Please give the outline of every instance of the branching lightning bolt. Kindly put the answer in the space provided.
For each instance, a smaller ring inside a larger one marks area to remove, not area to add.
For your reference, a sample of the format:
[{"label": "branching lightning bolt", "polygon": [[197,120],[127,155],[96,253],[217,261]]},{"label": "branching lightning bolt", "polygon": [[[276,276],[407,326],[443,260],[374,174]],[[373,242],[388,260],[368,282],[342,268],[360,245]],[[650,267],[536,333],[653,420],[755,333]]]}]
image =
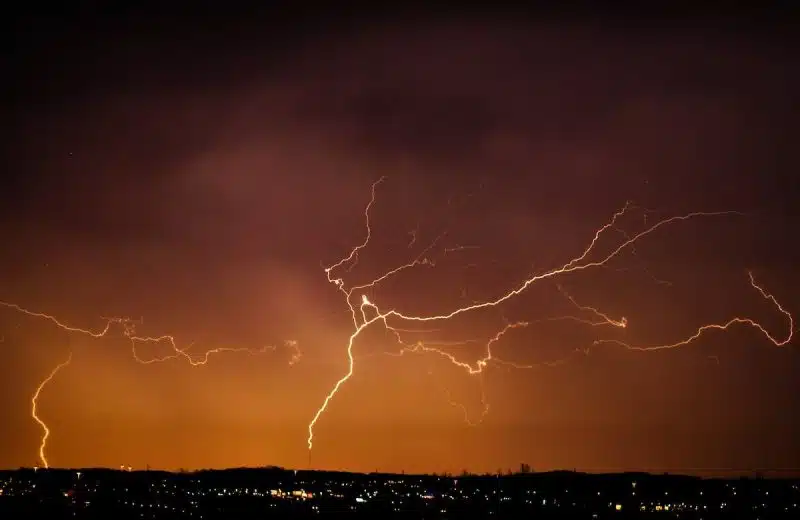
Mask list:
[{"label": "branching lightning bolt", "polygon": [[[742,215],[735,211],[696,212],[664,218],[649,224],[644,220],[646,228],[630,235],[619,228],[616,223],[633,207],[628,203],[613,214],[610,221],[595,231],[594,236],[582,253],[560,266],[531,276],[507,292],[491,300],[479,301],[444,313],[425,316],[410,315],[396,309],[382,310],[362,292],[359,305],[353,305],[354,292],[373,287],[401,271],[421,264],[434,265],[432,261],[421,255],[410,262],[388,271],[369,282],[346,289],[344,280],[333,276],[333,271],[347,263],[350,272],[361,251],[368,246],[372,233],[370,225],[370,211],[375,202],[377,186],[386,179],[382,177],[372,185],[370,200],[364,211],[366,235],[363,241],[352,249],[348,255],[325,269],[328,282],[334,284],[343,295],[350,310],[354,328],[347,342],[348,370],[333,386],[309,423],[307,443],[310,455],[313,446],[315,426],[343,385],[353,376],[355,365],[353,350],[356,338],[369,326],[380,321],[386,329],[395,335],[402,348],[395,356],[408,352],[436,354],[472,375],[481,374],[490,363],[513,368],[532,368],[540,365],[523,365],[503,360],[494,356],[492,346],[511,330],[527,327],[536,322],[556,320],[572,320],[592,326],[607,325],[622,329],[629,327],[627,318],[614,319],[596,308],[580,304],[559,285],[559,290],[579,311],[591,314],[594,319],[590,320],[576,316],[560,316],[535,321],[520,321],[508,324],[486,343],[485,355],[473,363],[462,362],[452,354],[434,345],[418,342],[408,345],[401,340],[401,329],[391,326],[389,321],[422,322],[444,321],[465,313],[498,306],[519,295],[538,282],[597,267],[608,267],[609,262],[626,249],[636,253],[634,244],[665,226],[700,217]],[[779,304],[775,298],[756,283],[751,273],[749,273],[751,285],[776,306],[788,319],[790,332],[784,340],[777,340],[762,326],[752,319],[737,317],[724,324],[703,325],[694,335],[674,344],[650,347],[635,347],[617,340],[601,340],[594,343],[615,343],[632,350],[656,350],[686,345],[697,339],[706,331],[712,329],[724,330],[734,324],[746,324],[758,329],[776,346],[784,346],[792,339],[793,323],[791,315]],[[599,240],[609,230],[618,231],[623,237],[623,241],[604,255],[593,255]],[[464,411],[466,420],[470,423],[466,408],[452,401],[447,390],[448,402]],[[445,253],[466,247],[445,248]],[[484,403],[482,419],[488,410],[488,404]],[[556,365],[565,360],[559,360],[544,365]],[[669,283],[653,278],[660,283]]]},{"label": "branching lightning bolt", "polygon": [[[183,358],[192,366],[206,365],[212,355],[227,352],[234,352],[247,353],[253,355],[277,350],[276,346],[265,346],[257,348],[237,347],[218,347],[207,350],[200,356],[189,352],[192,343],[180,349],[173,335],[164,335],[156,337],[138,336],[134,333],[137,321],[126,318],[103,318],[106,324],[98,330],[85,329],[68,325],[52,315],[29,310],[17,304],[0,301],[0,305],[14,310],[31,317],[44,319],[51,322],[66,332],[82,334],[97,339],[106,337],[115,325],[121,326],[123,336],[130,341],[132,356],[137,363],[147,365],[179,358]],[[44,449],[47,440],[50,435],[50,430],[45,423],[36,413],[36,404],[42,390],[58,371],[69,363],[72,358],[71,352],[69,359],[56,367],[50,375],[39,385],[31,402],[31,414],[35,421],[40,424],[44,432],[39,451],[39,457],[45,467],[49,467],[44,455]],[[145,359],[140,357],[136,348],[137,343],[168,343],[172,351],[167,355]],[[292,353],[289,362],[290,366],[295,364],[301,359],[301,352],[295,340],[286,340],[283,345]]]},{"label": "branching lightning bolt", "polygon": [[726,330],[730,327],[737,324],[747,325],[757,330],[769,340],[774,346],[781,347],[786,345],[793,339],[794,329],[793,317],[776,299],[773,295],[769,293],[756,282],[752,273],[748,271],[749,282],[765,299],[769,300],[786,319],[788,323],[788,333],[784,339],[779,339],[775,337],[760,324],[751,318],[743,317],[735,317],[722,324],[706,324],[699,327],[693,335],[674,343],[649,346],[634,346],[618,340],[608,339],[595,341],[594,345],[605,344],[615,344],[631,350],[644,351],[652,351],[676,348],[687,345],[698,339],[705,333],[712,330]]},{"label": "branching lightning bolt", "polygon": [[[0,301],[0,305],[33,317],[46,319],[65,331],[83,334],[96,339],[106,337],[111,330],[113,325],[117,324],[121,326],[123,334],[131,343],[132,349],[132,355],[138,363],[147,364],[166,361],[182,357],[192,366],[206,365],[211,355],[226,352],[244,352],[252,354],[258,354],[278,350],[275,346],[270,345],[257,348],[245,347],[220,347],[209,349],[198,359],[187,351],[193,346],[193,342],[183,348],[178,347],[175,337],[171,335],[164,335],[155,337],[137,336],[135,332],[136,321],[128,318],[103,318],[106,326],[96,331],[70,326],[51,315],[26,309],[17,304]],[[168,343],[173,352],[165,356],[148,359],[144,359],[139,356],[136,350],[136,343]],[[296,340],[286,340],[283,345],[292,351],[290,365],[298,362],[301,356]]]},{"label": "branching lightning bolt", "polygon": [[[142,322],[126,318],[103,318],[105,326],[98,330],[85,329],[68,325],[51,315],[26,309],[17,304],[0,301],[0,305],[33,317],[46,319],[65,331],[83,334],[92,338],[99,339],[107,336],[115,324],[121,326],[123,334],[131,343],[133,357],[138,363],[147,364],[166,361],[182,357],[192,366],[206,365],[212,355],[227,352],[242,352],[252,354],[259,354],[277,350],[277,347],[271,345],[256,348],[248,347],[218,347],[207,350],[199,359],[187,351],[193,346],[193,342],[182,348],[178,347],[175,337],[171,335],[164,335],[155,337],[141,336],[136,336],[136,324]],[[141,358],[137,352],[136,343],[167,343],[171,348],[172,352],[166,356],[147,359]],[[297,363],[301,357],[301,353],[295,340],[286,340],[283,345],[292,351],[290,365]]]},{"label": "branching lightning bolt", "polygon": [[67,359],[57,365],[37,387],[35,392],[31,399],[31,417],[39,424],[43,431],[43,434],[40,441],[39,452],[39,458],[44,468],[49,468],[49,464],[45,454],[46,443],[50,435],[50,430],[47,425],[38,415],[37,410],[38,400],[43,389],[48,383],[50,383],[59,371],[70,363],[72,358],[72,353],[70,353]]},{"label": "branching lightning bolt", "polygon": [[454,400],[449,389],[445,388],[445,394],[449,405],[462,411],[464,422],[471,427],[475,427],[482,423],[489,412],[490,407],[486,396],[484,384],[482,378],[479,379],[480,389],[480,396],[481,412],[477,420],[471,420],[469,412],[465,405]]}]

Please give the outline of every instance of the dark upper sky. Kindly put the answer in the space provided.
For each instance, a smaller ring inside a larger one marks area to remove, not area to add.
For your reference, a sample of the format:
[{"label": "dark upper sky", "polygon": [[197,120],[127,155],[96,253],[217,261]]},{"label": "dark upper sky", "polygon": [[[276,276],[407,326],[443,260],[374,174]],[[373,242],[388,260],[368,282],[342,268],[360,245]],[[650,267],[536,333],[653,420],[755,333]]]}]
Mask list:
[{"label": "dark upper sky", "polygon": [[[290,368],[288,347],[254,357],[229,351],[196,368],[179,359],[144,366],[135,363],[121,327],[96,340],[9,309],[0,309],[2,415],[0,466],[36,465],[41,429],[30,415],[30,399],[40,381],[72,351],[72,361],[42,392],[37,411],[52,430],[46,450],[52,465],[193,467],[307,463],[307,424],[347,365],[346,347],[353,325],[346,303],[322,272],[364,239],[364,212],[373,182],[384,175],[371,211],[372,239],[354,268],[339,271],[347,286],[364,283],[412,259],[446,231],[427,255],[435,264],[409,270],[364,293],[383,309],[428,316],[504,295],[534,273],[559,267],[582,252],[600,227],[629,200],[638,205],[618,224],[632,234],[666,216],[694,211],[737,210],[744,214],[699,218],[661,228],[603,267],[544,280],[505,304],[430,324],[396,322],[408,339],[439,343],[480,340],[442,348],[473,364],[505,323],[579,313],[559,291],[557,283],[578,302],[629,322],[625,331],[558,320],[512,330],[492,347],[499,357],[527,365],[567,358],[559,366],[512,370],[489,364],[483,377],[470,376],[437,354],[382,356],[400,348],[379,326],[371,327],[355,340],[356,370],[315,426],[314,466],[367,470],[492,470],[528,462],[535,468],[630,469],[792,468],[800,464],[795,416],[800,368],[795,344],[778,348],[746,324],[712,332],[677,350],[638,353],[608,343],[575,355],[602,338],[645,347],[681,341],[704,325],[747,315],[781,339],[788,334],[786,319],[748,284],[747,271],[790,312],[798,310],[796,150],[798,131],[796,46],[782,14],[668,19],[648,14],[523,13],[304,15],[270,12],[184,16],[141,10],[90,15],[87,9],[58,15],[15,18],[5,62],[2,233],[0,300],[54,315],[70,325],[101,330],[106,316],[142,317],[139,335],[171,334],[198,354],[215,347],[278,345],[295,339],[304,357]],[[137,345],[143,359],[170,353],[168,344]],[[597,246],[601,256],[624,238],[612,229]],[[481,380],[491,410],[476,428],[462,422],[481,418]]]}]

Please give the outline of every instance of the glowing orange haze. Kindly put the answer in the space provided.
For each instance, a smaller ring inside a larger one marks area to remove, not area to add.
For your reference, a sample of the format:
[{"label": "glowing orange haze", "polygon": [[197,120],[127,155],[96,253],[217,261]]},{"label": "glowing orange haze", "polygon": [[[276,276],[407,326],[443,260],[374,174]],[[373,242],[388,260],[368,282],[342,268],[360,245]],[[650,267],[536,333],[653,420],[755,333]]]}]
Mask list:
[{"label": "glowing orange haze", "polygon": [[[47,467],[50,457],[58,466],[131,465],[139,467],[152,461],[163,467],[277,464],[297,467],[303,451],[297,441],[301,417],[310,417],[306,427],[309,459],[319,442],[324,466],[375,469],[425,470],[430,453],[438,453],[437,463],[452,470],[465,451],[474,452],[469,464],[485,470],[500,460],[513,467],[516,452],[487,441],[493,430],[458,430],[452,420],[461,413],[467,425],[478,428],[495,408],[501,418],[526,399],[512,399],[514,405],[486,395],[484,375],[491,369],[524,371],[561,365],[589,349],[576,349],[561,358],[537,363],[511,361],[497,354],[505,337],[539,325],[559,323],[601,334],[604,328],[628,329],[628,317],[612,318],[600,308],[581,304],[560,286],[556,287],[573,313],[508,322],[487,338],[450,342],[412,338],[433,333],[418,326],[446,326],[464,316],[498,308],[536,286],[571,273],[602,268],[661,228],[696,218],[734,216],[734,212],[692,213],[646,222],[635,232],[623,232],[618,221],[637,208],[626,205],[598,230],[583,251],[559,267],[530,276],[494,298],[469,303],[438,314],[417,315],[382,306],[378,297],[367,296],[389,280],[417,267],[437,268],[432,252],[441,236],[404,262],[365,283],[348,283],[372,238],[370,214],[381,179],[372,186],[372,197],[365,211],[366,237],[344,257],[324,270],[328,281],[340,291],[351,315],[353,329],[343,346],[344,359],[329,345],[325,356],[306,362],[296,339],[288,339],[280,346],[222,346],[204,350],[191,344],[181,346],[172,335],[148,336],[137,334],[137,322],[128,318],[109,318],[97,331],[73,326],[52,315],[32,311],[14,303],[0,303],[9,309],[55,326],[88,346],[74,347],[39,384],[31,400],[31,416],[41,428],[39,462]],[[781,337],[748,316],[733,316],[721,322],[704,323],[680,339],[641,345],[614,337],[595,339],[593,345],[612,344],[631,351],[650,352],[688,346],[714,330],[723,331],[735,326],[751,327],[777,348],[790,343],[794,327],[792,315],[748,273],[750,285],[785,318],[788,333]],[[278,364],[274,358],[280,353],[292,371],[271,370],[262,389],[235,383],[237,376],[260,371],[262,363]],[[139,364],[121,368],[121,357],[84,351],[97,349],[97,344],[116,344],[115,332],[130,343],[132,359]],[[554,450],[537,455],[537,467],[569,467],[570,455]],[[392,418],[397,416],[415,416],[421,425],[419,433],[392,427]],[[54,402],[71,400],[70,413],[60,415],[53,405],[43,413],[41,402],[48,393],[55,394]],[[372,332],[379,334],[366,340],[384,345],[357,360],[356,343]],[[226,427],[208,445],[209,416]],[[221,386],[206,385],[207,373],[213,369],[227,381]],[[332,368],[345,373],[326,391],[325,379]],[[454,397],[454,388],[465,394],[471,385],[476,405]],[[608,454],[595,453],[596,467],[610,468]],[[623,238],[600,251],[598,244],[610,235]],[[368,388],[370,373],[381,380],[378,390]],[[514,374],[495,384],[499,388],[513,383]],[[471,344],[476,344],[481,351],[457,352]],[[406,379],[387,380],[403,372]],[[547,401],[535,401],[541,411]],[[31,457],[19,456],[21,466]],[[393,445],[397,456],[385,449]],[[408,458],[409,449],[419,457]],[[456,411],[443,413],[448,405]],[[206,366],[213,359],[218,367]],[[352,376],[363,371],[361,380]],[[506,394],[497,388],[492,394]]]},{"label": "glowing orange haze", "polygon": [[800,362],[791,314],[800,304],[796,190],[798,118],[792,117],[800,81],[791,34],[738,24],[610,24],[477,13],[444,18],[416,16],[295,27],[275,21],[272,8],[268,18],[224,21],[217,10],[207,24],[170,24],[161,19],[14,24],[15,55],[7,64],[14,99],[5,115],[0,254],[0,382],[0,467],[44,465],[179,468],[275,465],[359,470],[486,471],[516,467],[682,471],[800,467],[796,397],[800,392]]}]

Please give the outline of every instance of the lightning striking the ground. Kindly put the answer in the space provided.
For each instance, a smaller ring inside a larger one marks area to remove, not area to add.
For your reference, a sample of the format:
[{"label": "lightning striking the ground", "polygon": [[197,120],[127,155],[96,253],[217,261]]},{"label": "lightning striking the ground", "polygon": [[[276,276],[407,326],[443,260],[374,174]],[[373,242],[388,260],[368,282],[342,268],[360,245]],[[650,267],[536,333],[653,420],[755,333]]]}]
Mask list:
[{"label": "lightning striking the ground", "polygon": [[49,428],[45,422],[40,418],[37,412],[38,400],[43,389],[47,384],[51,382],[58,372],[69,364],[72,359],[72,353],[70,353],[65,361],[58,364],[40,383],[37,387],[31,399],[31,416],[40,426],[43,431],[38,452],[40,460],[44,468],[49,468],[49,463],[46,457],[45,452],[47,441],[51,433]]},{"label": "lightning striking the ground", "polygon": [[[277,346],[269,345],[256,348],[248,347],[218,347],[209,349],[201,354],[191,353],[193,342],[180,349],[174,336],[168,335],[153,337],[136,335],[136,325],[143,321],[126,318],[103,318],[105,324],[102,328],[95,330],[76,327],[67,324],[50,314],[32,311],[17,304],[0,301],[0,306],[9,308],[28,316],[47,320],[66,332],[80,334],[96,339],[105,338],[116,325],[121,328],[123,337],[130,341],[132,358],[138,363],[146,365],[182,358],[191,366],[199,366],[207,364],[212,355],[228,352],[255,355],[277,351]],[[37,403],[43,388],[52,380],[56,373],[71,362],[73,353],[70,353],[68,360],[60,364],[39,384],[31,401],[31,416],[41,427],[44,433],[40,440],[39,458],[45,468],[50,467],[43,451],[51,432],[48,426],[37,414]],[[137,345],[146,343],[168,344],[171,350],[168,354],[147,359],[140,357],[137,351]],[[286,340],[283,345],[290,353],[289,365],[292,366],[300,361],[302,354],[296,340]]]},{"label": "lightning striking the ground", "polygon": [[[386,179],[382,177],[372,185],[370,200],[364,211],[366,233],[363,242],[352,248],[349,254],[324,270],[327,279],[342,293],[350,311],[354,328],[347,341],[348,370],[333,386],[309,423],[307,443],[310,454],[314,446],[314,428],[344,384],[353,376],[355,368],[354,344],[359,335],[373,324],[379,322],[396,337],[402,348],[395,356],[406,352],[435,354],[445,359],[468,374],[481,376],[490,364],[523,369],[539,365],[522,365],[494,357],[491,346],[512,330],[528,327],[534,321],[520,321],[509,323],[487,342],[484,356],[472,363],[462,361],[449,352],[421,341],[407,345],[401,338],[401,329],[390,324],[396,321],[408,323],[446,321],[462,314],[499,306],[521,294],[538,282],[593,268],[608,267],[610,262],[626,250],[636,255],[635,244],[663,227],[697,218],[743,215],[735,211],[695,212],[665,218],[649,223],[644,219],[644,230],[631,234],[619,229],[618,221],[635,207],[629,202],[613,214],[609,222],[597,229],[583,252],[560,266],[529,277],[517,286],[493,299],[475,302],[441,314],[425,315],[408,314],[396,309],[382,310],[361,291],[375,287],[388,278],[404,270],[420,265],[436,265],[425,256],[433,244],[413,260],[388,271],[369,282],[347,288],[343,278],[331,274],[339,268],[347,265],[346,272],[351,272],[361,253],[369,244],[372,234],[370,223],[370,211],[376,200],[376,189]],[[636,347],[615,339],[594,341],[594,346],[606,343],[620,345],[630,350],[649,351],[680,347],[694,342],[705,332],[712,329],[725,330],[735,324],[748,325],[757,329],[774,345],[779,347],[788,344],[792,339],[794,324],[791,314],[782,307],[774,297],[756,283],[752,273],[748,273],[752,285],[788,319],[789,333],[785,339],[777,339],[755,320],[736,316],[724,324],[705,324],[692,335],[676,343],[647,347]],[[580,304],[559,285],[559,290],[576,309],[595,318],[591,320],[577,316],[559,316],[536,321],[571,320],[591,326],[607,325],[624,330],[629,325],[626,317],[614,319],[596,308]],[[609,230],[618,232],[624,239],[605,254],[595,255],[598,242]],[[464,411],[466,421],[471,424],[465,407],[454,402],[446,391],[448,402]],[[481,385],[483,408],[481,419],[489,411]],[[669,284],[650,275],[658,283]],[[459,250],[464,247],[455,247],[444,251]],[[652,212],[645,209],[645,217]]]}]

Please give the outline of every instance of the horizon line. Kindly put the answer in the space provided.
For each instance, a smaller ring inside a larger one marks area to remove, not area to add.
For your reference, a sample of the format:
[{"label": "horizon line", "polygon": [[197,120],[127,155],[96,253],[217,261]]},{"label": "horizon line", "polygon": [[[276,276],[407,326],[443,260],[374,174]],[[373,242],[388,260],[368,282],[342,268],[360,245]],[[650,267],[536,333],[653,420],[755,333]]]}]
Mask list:
[{"label": "horizon line", "polygon": [[143,473],[152,472],[182,475],[200,473],[235,471],[281,471],[299,473],[341,473],[353,475],[363,475],[412,476],[446,478],[484,477],[489,476],[498,477],[528,475],[543,475],[557,473],[569,473],[577,475],[592,475],[601,476],[635,474],[654,476],[688,477],[706,479],[747,478],[800,478],[800,468],[689,468],[668,467],[660,468],[632,469],[604,467],[578,469],[570,468],[538,470],[532,468],[525,472],[508,468],[500,472],[475,472],[466,470],[456,473],[447,471],[433,472],[379,471],[359,471],[342,469],[294,468],[270,465],[261,466],[234,466],[219,468],[179,468],[171,469],[148,467],[143,468],[94,466],[74,467],[32,467],[0,468],[0,472],[30,471],[29,472],[99,471],[125,473]]}]

